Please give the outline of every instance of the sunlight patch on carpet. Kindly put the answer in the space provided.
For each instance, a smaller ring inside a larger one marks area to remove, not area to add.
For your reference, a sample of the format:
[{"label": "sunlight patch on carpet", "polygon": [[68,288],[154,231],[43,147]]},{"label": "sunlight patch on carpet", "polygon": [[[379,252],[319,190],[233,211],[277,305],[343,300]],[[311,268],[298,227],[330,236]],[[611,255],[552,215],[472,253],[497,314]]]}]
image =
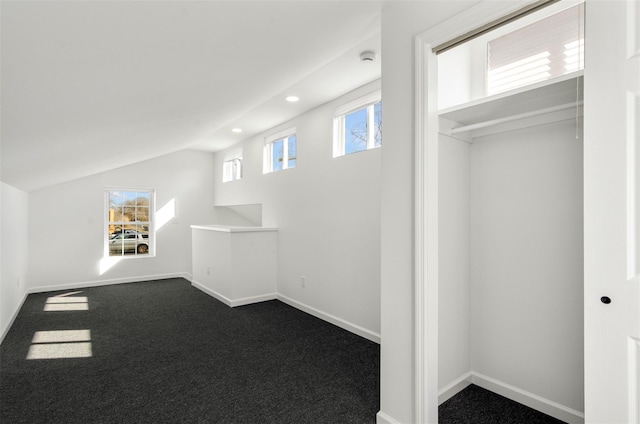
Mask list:
[{"label": "sunlight patch on carpet", "polygon": [[48,359],[81,358],[92,357],[91,331],[86,328],[81,330],[67,330],[39,331],[35,332],[26,358],[27,360]]}]

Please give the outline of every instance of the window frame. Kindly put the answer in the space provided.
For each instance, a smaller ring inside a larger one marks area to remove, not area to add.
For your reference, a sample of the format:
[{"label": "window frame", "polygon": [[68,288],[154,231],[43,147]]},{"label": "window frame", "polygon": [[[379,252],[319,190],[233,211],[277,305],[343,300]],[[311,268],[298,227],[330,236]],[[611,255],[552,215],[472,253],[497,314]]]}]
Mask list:
[{"label": "window frame", "polygon": [[[291,127],[268,136],[264,138],[263,157],[263,174],[283,171],[289,169],[297,168],[297,152],[298,148],[297,137],[297,131],[296,127]],[[280,141],[284,142],[283,144],[282,169],[273,169],[273,158],[274,160],[273,149],[274,145]],[[296,161],[294,166],[289,166],[289,144],[291,137],[295,137],[296,155],[295,159]]]},{"label": "window frame", "polygon": [[223,171],[222,179],[223,183],[240,180],[244,177],[243,160],[243,153],[242,149],[235,149],[225,154],[222,166],[222,173]]},{"label": "window frame", "polygon": [[[335,108],[333,126],[334,131],[333,138],[333,156],[334,158],[382,147],[382,137],[380,141],[380,145],[376,145],[375,134],[375,107],[378,103],[382,103],[381,89],[375,91]],[[367,118],[367,133],[366,148],[362,150],[346,153],[346,139],[345,135],[346,127],[346,116],[366,108]]]},{"label": "window frame", "polygon": [[[128,259],[156,257],[155,218],[156,191],[152,188],[112,187],[106,187],[104,190],[104,207],[103,211],[104,215],[103,234],[104,258]],[[142,254],[135,252],[132,254],[111,255],[109,246],[110,236],[111,234],[109,230],[110,226],[124,225],[126,223],[137,226],[146,224],[148,227],[148,249],[147,253]],[[149,199],[148,221],[110,221],[111,194],[115,192],[144,193],[148,193]]]}]

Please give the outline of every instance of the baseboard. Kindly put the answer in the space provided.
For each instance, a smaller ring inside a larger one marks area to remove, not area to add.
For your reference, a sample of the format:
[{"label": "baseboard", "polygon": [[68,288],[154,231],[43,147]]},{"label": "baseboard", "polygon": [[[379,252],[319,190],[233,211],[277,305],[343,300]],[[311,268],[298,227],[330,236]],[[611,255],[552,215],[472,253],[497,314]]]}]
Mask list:
[{"label": "baseboard", "polygon": [[539,411],[570,424],[583,424],[585,421],[584,413],[578,411],[516,387],[476,372],[471,372],[471,383],[486,389],[510,399]]},{"label": "baseboard", "polygon": [[25,293],[22,300],[14,312],[6,327],[2,329],[2,333],[0,335],[0,343],[1,345],[4,340],[4,339],[12,326],[26,300],[29,294],[25,292]]},{"label": "baseboard", "polygon": [[158,280],[174,278],[183,278],[191,282],[192,277],[190,273],[183,272],[181,273],[174,273],[153,275],[149,275],[134,277],[129,277],[114,279],[89,281],[63,284],[32,287],[28,289],[28,293],[38,293],[56,291],[92,287],[96,287],[109,285],[131,283],[137,282]]},{"label": "baseboard", "polygon": [[222,302],[228,306],[233,307],[241,306],[265,301],[278,299],[278,295],[274,293],[256,296],[242,298],[233,300],[213,290],[194,280],[191,281],[192,286],[198,289]]},{"label": "baseboard", "polygon": [[449,384],[445,388],[440,389],[438,397],[438,405],[440,405],[470,385],[472,382],[473,372],[468,372],[463,375]]},{"label": "baseboard", "polygon": [[307,305],[287,297],[281,294],[278,294],[278,299],[287,304],[297,309],[299,309],[325,321],[326,321],[344,329],[367,339],[376,343],[380,344],[380,334],[376,333],[337,317],[319,310]]},{"label": "baseboard", "polygon": [[401,424],[400,422],[394,419],[383,412],[379,411],[376,416],[376,424]]}]

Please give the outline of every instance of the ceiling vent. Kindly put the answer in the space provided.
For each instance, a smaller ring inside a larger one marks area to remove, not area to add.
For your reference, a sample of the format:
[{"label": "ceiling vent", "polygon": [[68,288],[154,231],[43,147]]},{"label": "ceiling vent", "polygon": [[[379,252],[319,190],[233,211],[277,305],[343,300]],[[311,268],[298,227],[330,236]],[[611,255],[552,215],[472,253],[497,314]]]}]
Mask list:
[{"label": "ceiling vent", "polygon": [[365,51],[360,54],[360,58],[361,62],[371,62],[375,61],[376,56],[375,52],[371,51]]}]

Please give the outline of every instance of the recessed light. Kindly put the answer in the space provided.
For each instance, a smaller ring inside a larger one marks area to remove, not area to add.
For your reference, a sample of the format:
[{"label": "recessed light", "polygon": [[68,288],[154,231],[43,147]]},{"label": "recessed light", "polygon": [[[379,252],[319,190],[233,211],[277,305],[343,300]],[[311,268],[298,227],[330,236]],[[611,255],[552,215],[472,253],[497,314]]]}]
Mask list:
[{"label": "recessed light", "polygon": [[242,129],[240,128],[234,128],[233,127],[232,132],[237,133],[241,133],[242,131]]},{"label": "recessed light", "polygon": [[288,96],[287,98],[286,96],[286,101],[290,102],[294,103],[292,102],[297,102],[299,101],[299,97],[295,96]]}]

